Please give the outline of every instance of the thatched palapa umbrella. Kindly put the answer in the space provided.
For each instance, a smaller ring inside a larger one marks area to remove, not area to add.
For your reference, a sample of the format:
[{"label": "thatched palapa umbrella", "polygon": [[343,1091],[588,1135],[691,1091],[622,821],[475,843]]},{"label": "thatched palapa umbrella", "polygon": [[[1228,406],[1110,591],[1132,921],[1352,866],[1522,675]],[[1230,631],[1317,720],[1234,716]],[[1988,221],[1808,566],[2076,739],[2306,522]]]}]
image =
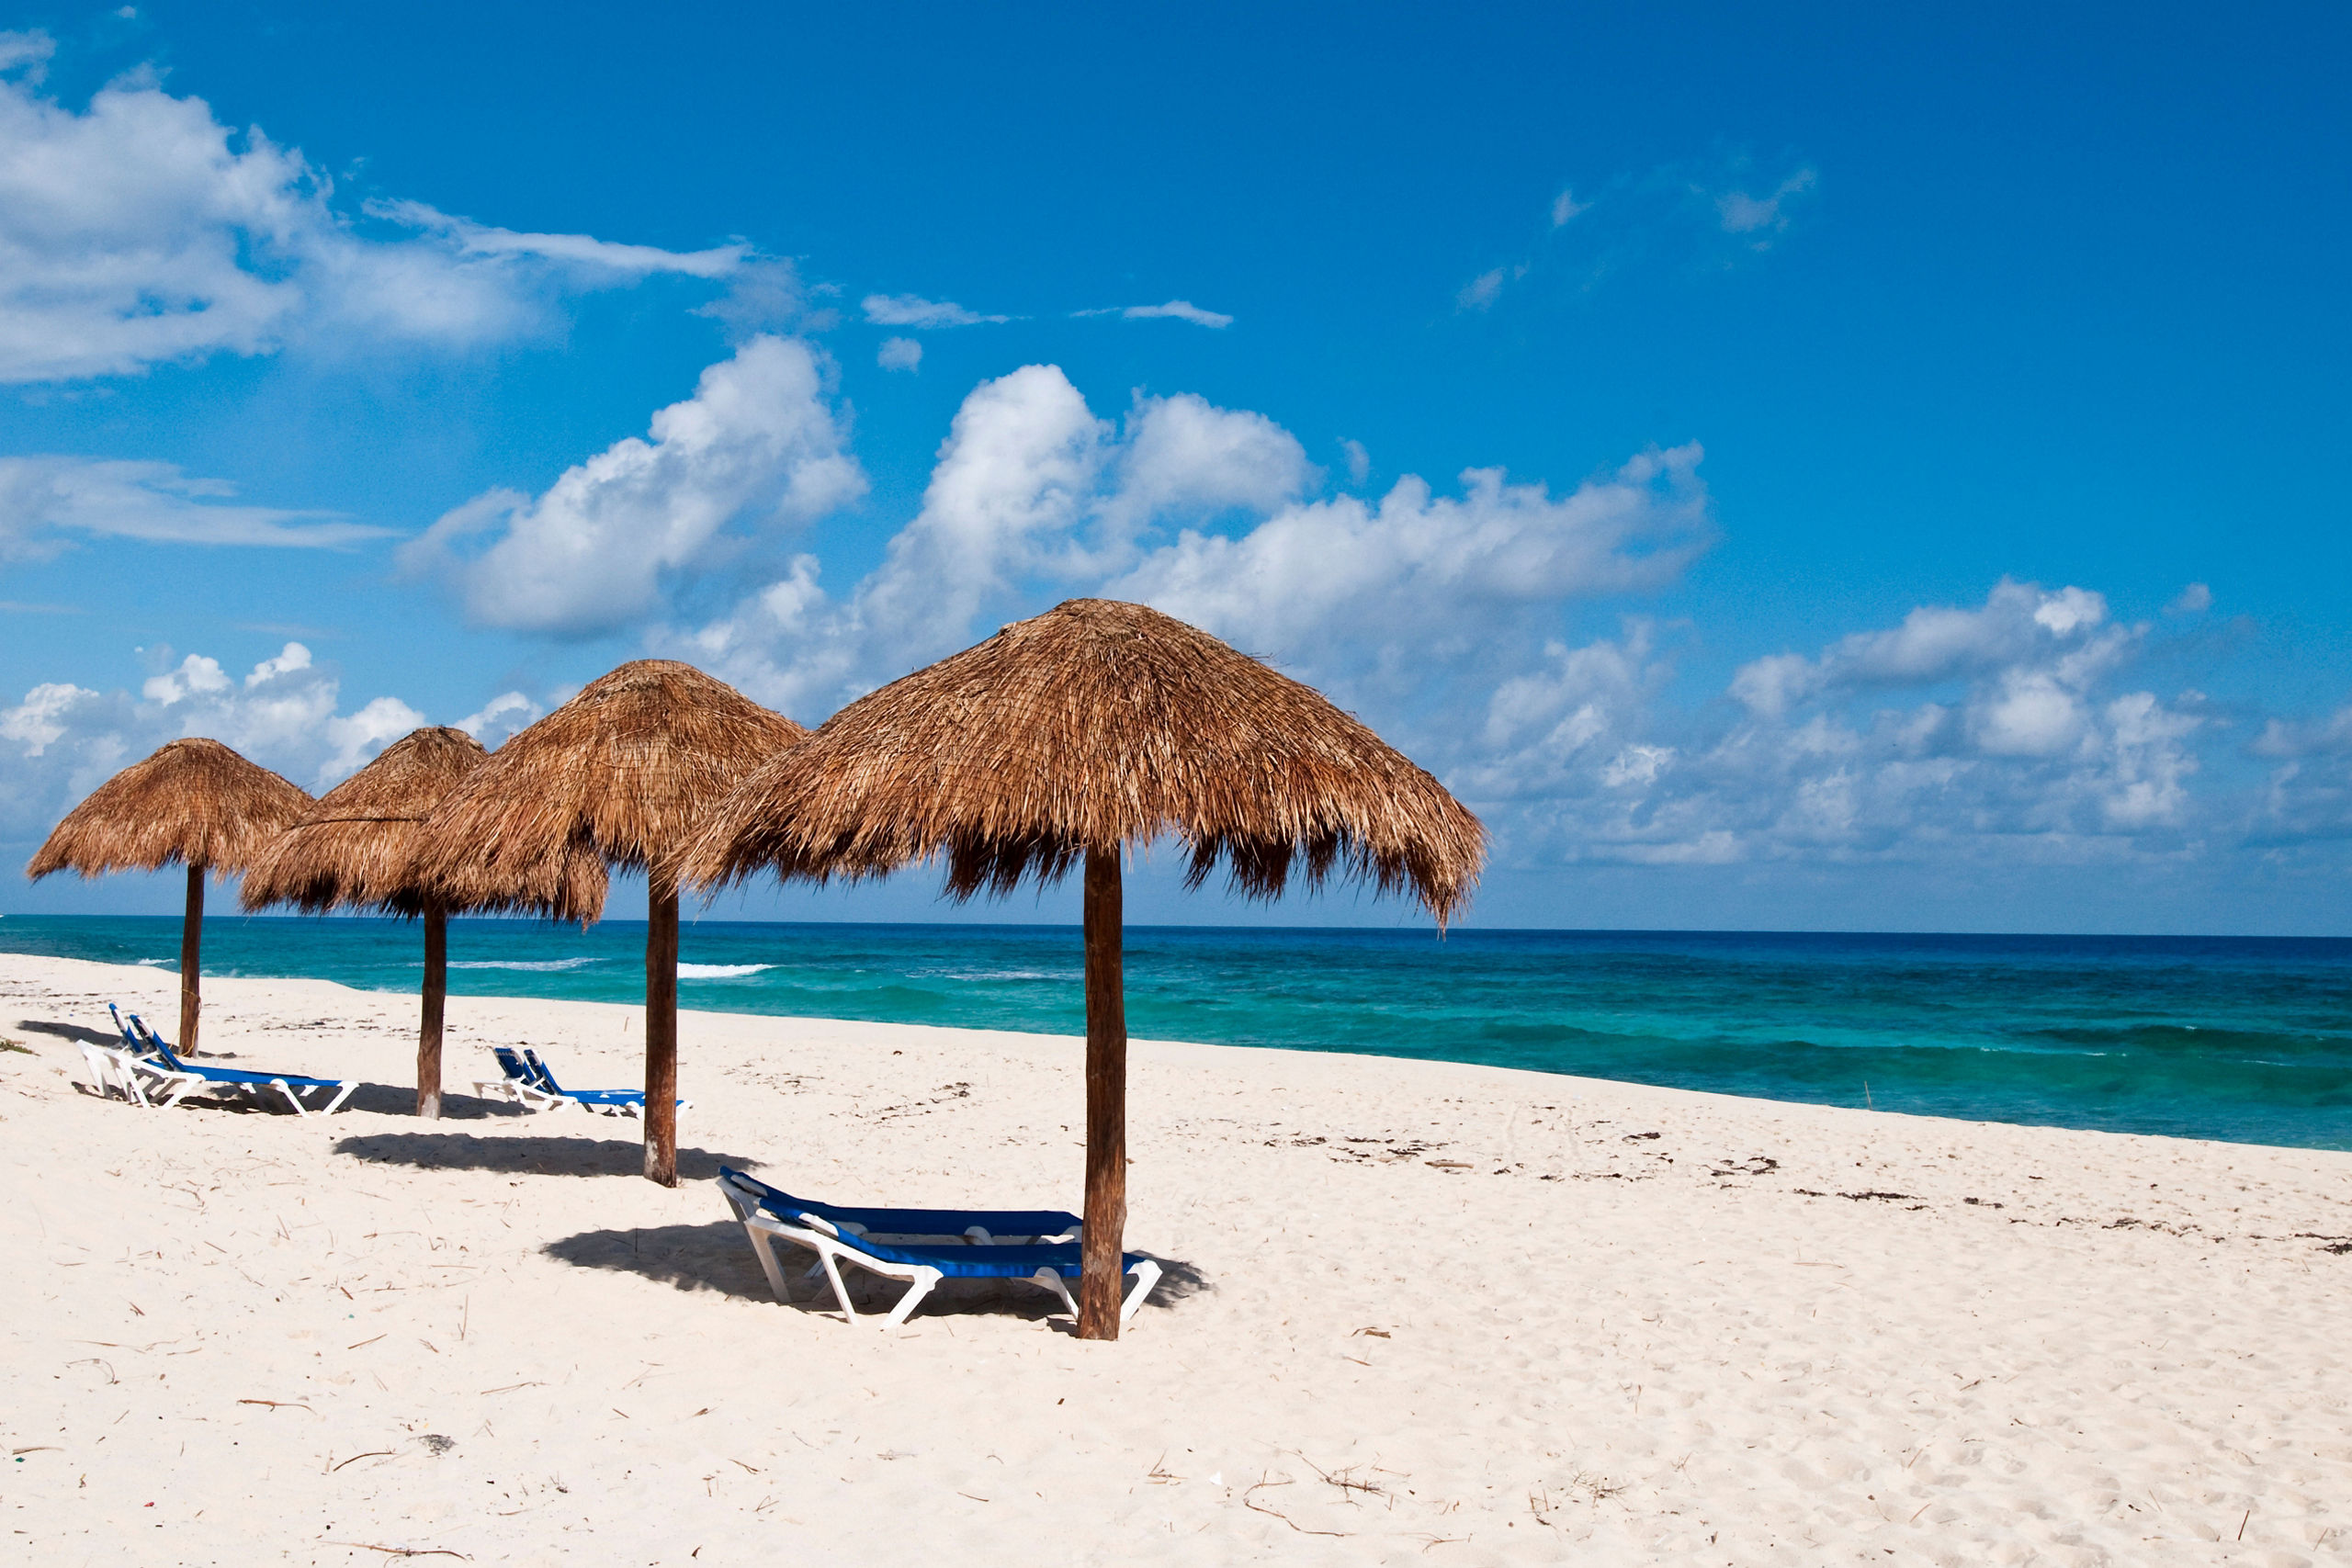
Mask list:
[{"label": "thatched palapa umbrella", "polygon": [[1122,852],[1170,834],[1187,847],[1193,886],[1223,861],[1244,895],[1270,898],[1282,893],[1295,862],[1314,886],[1336,867],[1386,892],[1409,889],[1443,925],[1464,903],[1484,859],[1484,829],[1438,782],[1319,694],[1181,621],[1137,604],[1077,599],[865,696],[742,782],[679,864],[683,879],[710,889],[763,870],[815,881],[879,876],[915,860],[944,859],[949,895],[1010,891],[1027,875],[1050,884],[1084,861],[1087,1168],[1079,1334],[1089,1338],[1116,1337],[1125,1198],[1125,1033],[1121,959]]},{"label": "thatched palapa umbrella", "polygon": [[286,902],[315,914],[337,908],[375,908],[424,919],[424,958],[417,1071],[416,1114],[428,1119],[440,1116],[446,976],[446,905],[413,879],[410,870],[419,825],[488,755],[475,738],[452,727],[422,728],[385,749],[374,761],[324,795],[262,852],[243,884],[242,903],[250,911]]},{"label": "thatched palapa umbrella", "polygon": [[506,910],[591,924],[603,913],[609,865],[647,870],[645,1175],[675,1186],[677,888],[668,864],[734,784],[759,763],[806,737],[807,730],[691,666],[668,660],[623,664],[506,742],[430,816],[419,834],[413,872],[451,909]]},{"label": "thatched palapa umbrella", "polygon": [[26,869],[32,880],[69,868],[90,879],[115,869],[153,871],[177,862],[187,869],[180,972],[181,987],[178,1049],[192,1055],[198,1048],[200,948],[205,875],[225,876],[248,870],[259,850],[311,805],[311,796],[289,782],[211,739],[186,739],[167,744],[102,784],[62,820]]}]

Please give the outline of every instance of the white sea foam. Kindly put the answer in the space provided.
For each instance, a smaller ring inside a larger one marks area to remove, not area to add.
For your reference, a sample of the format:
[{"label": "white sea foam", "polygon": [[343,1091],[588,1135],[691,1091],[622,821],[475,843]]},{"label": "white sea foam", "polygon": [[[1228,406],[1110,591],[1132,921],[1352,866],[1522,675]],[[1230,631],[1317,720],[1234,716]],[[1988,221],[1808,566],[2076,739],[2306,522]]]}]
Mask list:
[{"label": "white sea foam", "polygon": [[592,957],[575,957],[562,960],[544,961],[450,961],[447,966],[452,969],[492,969],[536,972],[566,971],[584,966],[598,961]]},{"label": "white sea foam", "polygon": [[143,958],[137,961],[138,964],[141,966],[163,966],[170,964],[173,961],[165,958]]},{"label": "white sea foam", "polygon": [[766,964],[700,964],[682,962],[677,964],[677,975],[680,979],[723,979],[742,977],[772,968],[776,965]]}]

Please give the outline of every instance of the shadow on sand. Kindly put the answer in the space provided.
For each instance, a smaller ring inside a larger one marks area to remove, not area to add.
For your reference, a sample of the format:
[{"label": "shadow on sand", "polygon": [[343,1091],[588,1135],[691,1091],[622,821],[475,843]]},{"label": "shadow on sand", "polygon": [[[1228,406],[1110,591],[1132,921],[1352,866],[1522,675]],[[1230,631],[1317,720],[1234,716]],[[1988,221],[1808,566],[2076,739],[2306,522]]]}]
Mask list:
[{"label": "shadow on sand", "polygon": [[[727,1219],[704,1224],[587,1231],[548,1243],[541,1249],[546,1256],[578,1267],[634,1273],[683,1292],[712,1292],[750,1301],[773,1302],[774,1298],[741,1224]],[[1051,1294],[1019,1280],[945,1280],[938,1284],[915,1315],[915,1324],[933,1315],[994,1315],[1037,1321],[1068,1317]],[[779,1245],[776,1255],[793,1285],[794,1310],[820,1314],[839,1314],[822,1273],[804,1279],[812,1255]],[[1146,1303],[1147,1309],[1165,1308],[1214,1288],[1195,1265],[1147,1254],[1160,1264],[1163,1274]],[[844,1269],[844,1279],[860,1314],[887,1312],[904,1287],[855,1269]]]},{"label": "shadow on sand", "polygon": [[[408,1166],[418,1168],[484,1170],[506,1174],[640,1178],[643,1166],[643,1145],[639,1138],[552,1134],[541,1136],[485,1135],[469,1131],[360,1134],[338,1140],[334,1152],[370,1163]],[[681,1180],[715,1179],[721,1163],[741,1167],[753,1162],[742,1156],[682,1146],[676,1153]]]},{"label": "shadow on sand", "polygon": [[[346,1101],[344,1109],[413,1118],[415,1106],[415,1089],[412,1086],[361,1083]],[[445,1088],[442,1102],[441,1121],[476,1121],[519,1118],[530,1114],[524,1108],[509,1101],[486,1100],[465,1092],[454,1092]]]},{"label": "shadow on sand", "polygon": [[27,1032],[60,1038],[78,1043],[86,1043],[108,1046],[120,1046],[124,1043],[120,1035],[82,1026],[42,1020],[21,1019],[15,1027]]}]

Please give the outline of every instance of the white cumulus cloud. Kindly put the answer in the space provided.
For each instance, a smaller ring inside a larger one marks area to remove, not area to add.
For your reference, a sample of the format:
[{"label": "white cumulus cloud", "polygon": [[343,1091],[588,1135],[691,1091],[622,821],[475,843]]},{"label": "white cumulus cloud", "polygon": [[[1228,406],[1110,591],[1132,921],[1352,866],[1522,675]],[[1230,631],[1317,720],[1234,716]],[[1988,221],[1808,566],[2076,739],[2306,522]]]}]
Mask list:
[{"label": "white cumulus cloud", "polygon": [[1350,495],[1290,506],[1240,534],[1187,530],[1106,587],[1113,595],[1148,602],[1240,645],[1332,680],[1412,658],[1479,660],[1489,656],[1506,627],[1541,646],[1525,612],[1550,614],[1566,600],[1656,590],[1673,581],[1714,536],[1705,488],[1696,474],[1702,450],[1694,444],[1637,456],[1611,475],[1555,497],[1544,484],[1510,484],[1499,468],[1465,470],[1459,495],[1441,496],[1419,476],[1406,476],[1374,505]]},{"label": "white cumulus cloud", "polygon": [[867,486],[865,472],[846,449],[845,424],[828,394],[828,364],[806,342],[762,335],[703,372],[693,397],[655,412],[647,438],[628,437],[568,470],[537,497],[493,490],[453,510],[400,552],[404,568],[445,581],[477,624],[575,636],[612,630],[660,609],[671,583],[709,565],[750,537],[730,525],[769,535],[796,528],[860,496]]},{"label": "white cumulus cloud", "polygon": [[[33,685],[14,706],[0,706],[0,841],[23,842],[43,837],[74,804],[116,772],[171,739],[196,735],[214,738],[317,794],[346,777],[392,741],[428,722],[424,715],[395,695],[379,695],[345,712],[340,676],[299,642],[289,642],[238,677],[214,657],[191,653],[174,662],[169,649],[150,649],[153,671],[136,694],[51,682]],[[539,711],[528,699],[508,693],[468,722],[503,734]]]},{"label": "white cumulus cloud", "polygon": [[1263,513],[1285,504],[1314,482],[1317,473],[1295,438],[1261,414],[1220,409],[1196,397],[1136,398],[1122,426],[1098,417],[1057,367],[1032,365],[977,387],[956,413],[916,517],[889,542],[880,565],[841,601],[819,586],[819,562],[807,557],[720,621],[667,634],[662,646],[681,656],[710,661],[745,687],[799,712],[839,700],[963,645],[983,610],[1018,607],[1032,589],[1091,590],[1140,558],[1144,535],[1172,521]]},{"label": "white cumulus cloud", "polygon": [[455,721],[454,727],[493,749],[507,737],[535,722],[546,710],[522,693],[511,691],[492,698],[478,712]]}]

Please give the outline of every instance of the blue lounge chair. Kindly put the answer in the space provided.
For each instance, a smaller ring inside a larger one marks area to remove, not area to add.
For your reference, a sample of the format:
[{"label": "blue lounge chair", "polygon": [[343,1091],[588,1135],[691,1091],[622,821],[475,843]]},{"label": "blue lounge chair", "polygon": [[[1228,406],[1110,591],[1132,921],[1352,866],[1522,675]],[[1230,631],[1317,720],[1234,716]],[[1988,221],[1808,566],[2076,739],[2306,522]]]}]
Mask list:
[{"label": "blue lounge chair", "polygon": [[137,1056],[153,1057],[154,1047],[150,1037],[142,1032],[144,1027],[143,1022],[136,1029],[126,1020],[115,1003],[109,1002],[107,1007],[123,1041],[123,1048]]},{"label": "blue lounge chair", "polygon": [[[720,1191],[741,1224],[777,1299],[789,1303],[790,1288],[774,1253],[778,1240],[814,1252],[845,1318],[857,1320],[840,1273],[842,1263],[907,1282],[910,1288],[882,1321],[891,1328],[903,1324],[934,1286],[944,1278],[1022,1280],[1053,1292],[1074,1315],[1077,1309],[1067,1282],[1081,1273],[1081,1248],[1076,1240],[1004,1245],[994,1238],[1001,1234],[1067,1235],[1077,1228],[1072,1216],[1061,1212],[854,1209],[803,1203],[730,1168],[721,1168]],[[1160,1265],[1141,1254],[1124,1255],[1123,1272],[1135,1280],[1120,1307],[1124,1325],[1160,1278]],[[971,1239],[964,1245],[883,1238],[956,1235],[946,1227],[958,1219],[972,1222],[960,1229]],[[1052,1230],[1015,1231],[1035,1222],[1053,1222]]]},{"label": "blue lounge chair", "polygon": [[[172,1107],[198,1087],[228,1088],[265,1097],[265,1090],[277,1089],[298,1115],[333,1114],[357,1087],[357,1080],[335,1080],[248,1071],[187,1063],[175,1055],[168,1044],[133,1012],[127,1033],[140,1039],[150,1054],[132,1060],[131,1066],[152,1082],[146,1087],[150,1100],[160,1089],[163,1108]],[[327,1090],[336,1091],[322,1109],[306,1105],[303,1098]]]},{"label": "blue lounge chair", "polygon": [[124,1043],[119,1046],[108,1046],[86,1041],[80,1046],[102,1100],[119,1093],[127,1102],[144,1108],[151,1104],[141,1076],[142,1071],[155,1072],[161,1069],[149,1066],[152,1059],[148,1043],[125,1022],[115,1004],[107,1006]]},{"label": "blue lounge chair", "polygon": [[566,1102],[544,1088],[532,1069],[514,1047],[492,1047],[492,1052],[504,1077],[494,1080],[476,1080],[473,1085],[475,1093],[481,1098],[508,1100],[532,1111],[554,1108]]},{"label": "blue lounge chair", "polygon": [[[536,1079],[537,1088],[556,1104],[572,1104],[597,1113],[642,1117],[646,1097],[642,1090],[577,1090],[565,1089],[555,1080],[552,1074],[534,1051],[526,1047],[520,1054]],[[692,1109],[692,1101],[682,1097],[676,1102],[680,1109]]]},{"label": "blue lounge chair", "polygon": [[1078,1239],[1083,1226],[1080,1216],[1064,1211],[946,1210],[847,1207],[797,1198],[736,1169],[721,1167],[722,1191],[741,1215],[750,1208],[763,1209],[782,1218],[795,1213],[813,1213],[854,1235],[873,1234],[899,1240],[941,1238],[995,1244],[1001,1241],[1066,1241]]}]

